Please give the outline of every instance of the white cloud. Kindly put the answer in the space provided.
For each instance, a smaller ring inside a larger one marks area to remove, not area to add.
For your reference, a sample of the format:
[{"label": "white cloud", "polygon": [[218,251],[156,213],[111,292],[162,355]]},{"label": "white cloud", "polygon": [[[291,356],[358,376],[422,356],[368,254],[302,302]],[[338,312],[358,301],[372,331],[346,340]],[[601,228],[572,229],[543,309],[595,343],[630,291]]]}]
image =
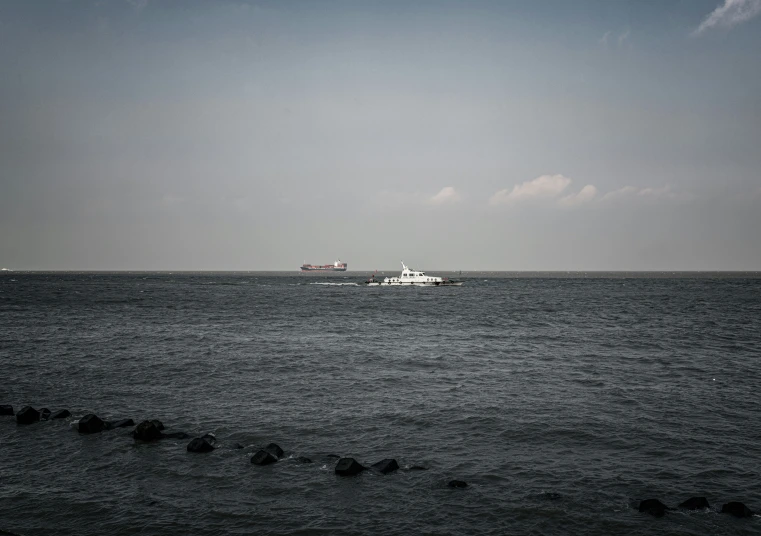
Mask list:
[{"label": "white cloud", "polygon": [[613,200],[635,194],[640,190],[636,188],[631,186],[625,186],[623,188],[606,193],[600,200],[605,201]]},{"label": "white cloud", "polygon": [[667,197],[671,197],[675,194],[671,191],[671,187],[669,185],[659,188],[654,188],[650,187],[642,189],[637,192],[637,195],[645,197],[652,197],[656,198]]},{"label": "white cloud", "polygon": [[630,35],[630,30],[626,29],[624,32],[619,35],[617,39],[618,45],[620,47],[629,39]]},{"label": "white cloud", "polygon": [[606,31],[598,42],[604,47],[607,48],[608,44],[608,40],[612,32],[610,31]]},{"label": "white cloud", "polygon": [[671,186],[668,185],[656,188],[654,187],[639,188],[628,186],[607,193],[600,198],[601,202],[611,202],[625,198],[658,199],[676,199],[685,200],[690,198],[689,194],[682,193],[678,194],[674,192]]},{"label": "white cloud", "polygon": [[490,198],[489,202],[491,205],[510,204],[519,201],[534,199],[557,197],[570,183],[572,180],[562,175],[543,175],[531,181],[527,181],[519,185],[515,185],[512,190],[506,189],[497,192]]},{"label": "white cloud", "polygon": [[660,200],[688,200],[692,198],[688,193],[674,191],[671,186],[667,185],[660,187],[647,187],[643,188],[628,186],[602,194],[594,184],[587,184],[580,191],[559,197],[566,189],[572,181],[562,175],[545,175],[515,186],[511,190],[507,189],[496,192],[489,200],[489,204],[494,205],[514,204],[520,201],[535,200],[556,200],[557,205],[567,207],[574,207],[582,205],[590,205],[599,206],[628,199],[630,203],[640,200],[640,202]]},{"label": "white cloud", "polygon": [[566,206],[575,206],[589,202],[593,200],[597,197],[598,191],[594,185],[588,184],[578,192],[574,194],[567,195],[559,200],[559,204]]},{"label": "white cloud", "polygon": [[451,186],[445,187],[434,196],[428,200],[428,204],[437,205],[443,205],[456,203],[460,200],[460,196],[458,192]]},{"label": "white cloud", "polygon": [[761,14],[761,0],[724,0],[724,3],[720,5],[706,17],[697,29],[693,33],[693,35],[698,35],[709,29],[716,27],[730,28],[747,21]]}]

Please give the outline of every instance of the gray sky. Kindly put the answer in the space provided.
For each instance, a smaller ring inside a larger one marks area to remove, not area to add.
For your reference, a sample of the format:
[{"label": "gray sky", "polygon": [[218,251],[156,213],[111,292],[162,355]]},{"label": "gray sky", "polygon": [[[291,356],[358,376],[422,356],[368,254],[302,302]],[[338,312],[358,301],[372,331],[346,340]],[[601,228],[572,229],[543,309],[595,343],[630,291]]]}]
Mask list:
[{"label": "gray sky", "polygon": [[428,1],[165,1],[153,0],[49,1],[5,0],[0,3],[0,268],[48,270],[295,270],[302,262],[329,263],[340,257],[353,270],[396,269],[399,259],[426,270],[761,270],[761,0],[646,0]]}]

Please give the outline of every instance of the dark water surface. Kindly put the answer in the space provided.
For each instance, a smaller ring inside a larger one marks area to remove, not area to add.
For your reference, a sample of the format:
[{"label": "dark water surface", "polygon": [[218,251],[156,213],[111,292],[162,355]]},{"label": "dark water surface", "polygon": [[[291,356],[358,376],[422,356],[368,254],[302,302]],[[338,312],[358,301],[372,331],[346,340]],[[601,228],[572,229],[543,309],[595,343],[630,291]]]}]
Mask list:
[{"label": "dark water surface", "polygon": [[[105,418],[161,419],[169,430],[216,434],[222,446],[210,454],[186,453],[187,440],[167,439],[155,444],[135,444],[126,428],[84,437],[62,420],[19,426],[12,417],[0,417],[0,532],[25,535],[148,534],[761,534],[761,518],[737,519],[716,512],[722,503],[737,499],[761,511],[761,279],[756,275],[661,274],[648,276],[468,274],[462,288],[384,288],[329,284],[361,280],[352,274],[329,277],[277,274],[5,274],[0,275],[0,404],[70,409],[76,418],[91,411]],[[430,470],[339,478],[327,454],[347,455],[369,464],[393,456],[403,466],[424,465]],[[714,509],[707,512],[671,512],[659,520],[637,511],[638,500],[655,496],[672,506],[694,495],[705,495]],[[252,466],[248,458],[270,440],[280,444],[291,457],[269,467]],[[454,477],[469,482],[467,490],[450,489],[445,484]],[[295,456],[309,456],[316,463],[298,464]],[[236,441],[245,449],[227,448]]]}]

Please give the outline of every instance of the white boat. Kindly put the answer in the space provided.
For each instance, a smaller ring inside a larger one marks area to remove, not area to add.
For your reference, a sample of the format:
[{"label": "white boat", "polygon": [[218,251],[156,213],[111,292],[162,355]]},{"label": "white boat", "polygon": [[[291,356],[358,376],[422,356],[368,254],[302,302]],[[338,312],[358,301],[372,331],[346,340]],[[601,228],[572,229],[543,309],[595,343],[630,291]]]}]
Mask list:
[{"label": "white boat", "polygon": [[399,277],[385,277],[382,281],[376,280],[374,274],[365,282],[369,286],[462,286],[463,282],[435,276],[427,276],[425,272],[412,269],[405,265],[402,260],[402,271]]}]

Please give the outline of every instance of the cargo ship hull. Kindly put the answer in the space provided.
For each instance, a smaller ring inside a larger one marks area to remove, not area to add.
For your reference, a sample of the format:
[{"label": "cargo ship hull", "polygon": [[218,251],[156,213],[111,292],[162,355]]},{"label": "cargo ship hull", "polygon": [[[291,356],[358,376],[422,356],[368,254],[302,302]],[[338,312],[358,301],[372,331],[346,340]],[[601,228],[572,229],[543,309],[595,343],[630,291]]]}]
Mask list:
[{"label": "cargo ship hull", "polygon": [[332,264],[326,265],[318,265],[304,264],[300,267],[301,271],[316,271],[343,272],[347,270],[348,264],[339,260]]}]

